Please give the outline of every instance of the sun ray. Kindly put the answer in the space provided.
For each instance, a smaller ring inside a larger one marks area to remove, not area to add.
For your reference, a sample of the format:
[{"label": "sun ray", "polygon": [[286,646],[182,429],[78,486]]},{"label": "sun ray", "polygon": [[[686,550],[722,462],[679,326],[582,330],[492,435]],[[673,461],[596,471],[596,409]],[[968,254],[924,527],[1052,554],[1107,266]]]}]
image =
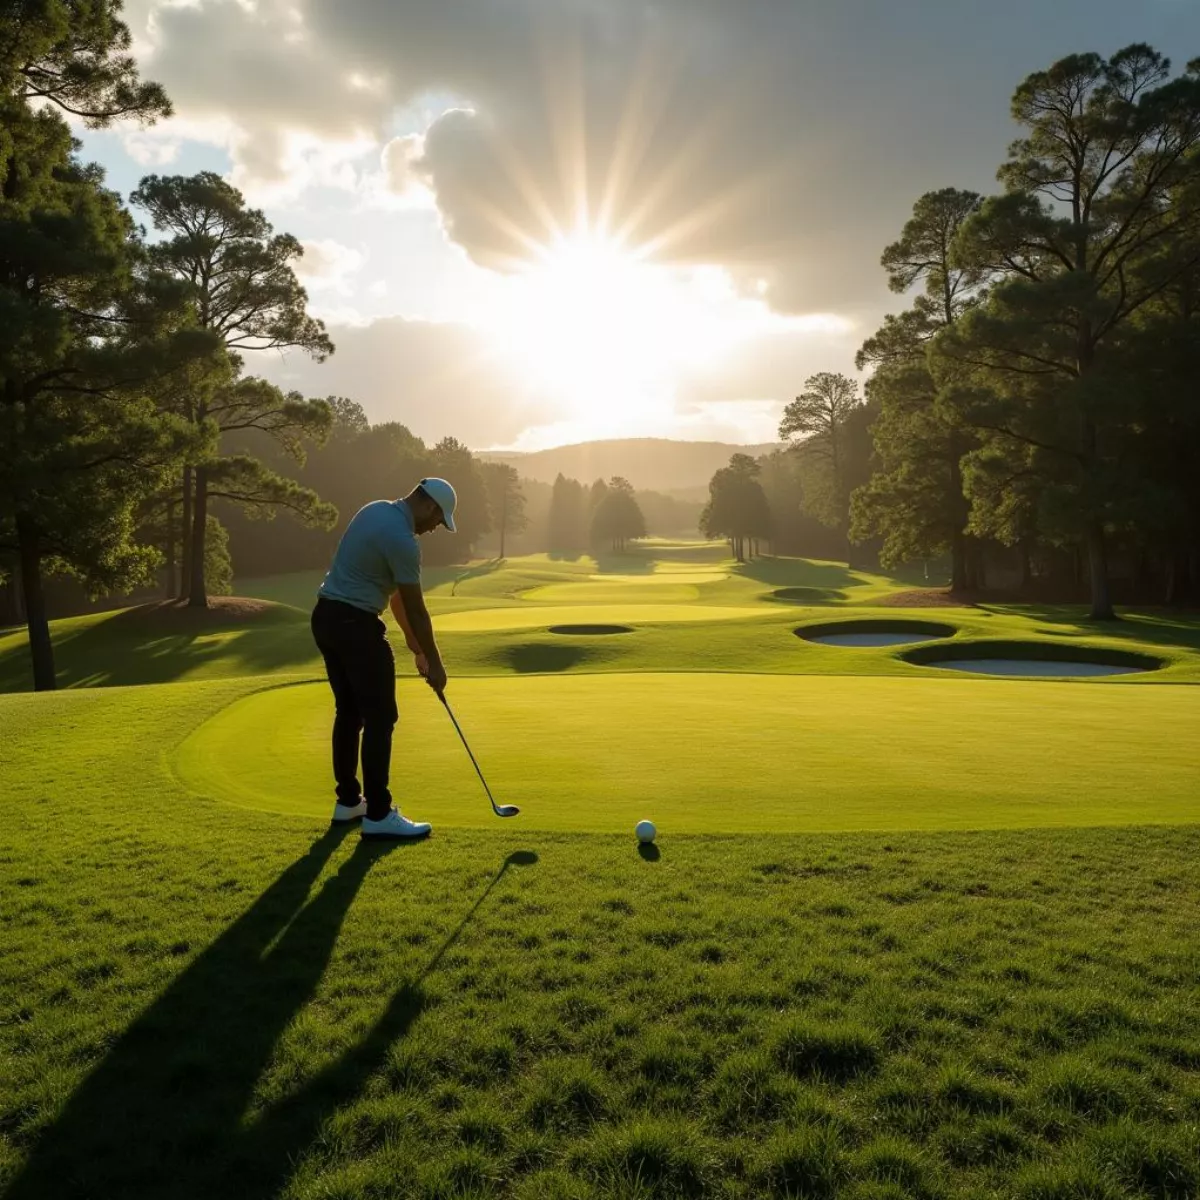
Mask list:
[{"label": "sun ray", "polygon": [[559,28],[542,30],[538,39],[538,55],[543,93],[543,110],[548,116],[550,137],[567,228],[587,229],[590,225],[589,175],[587,157],[588,146],[584,57],[578,31]]},{"label": "sun ray", "polygon": [[615,134],[597,217],[597,226],[604,231],[615,230],[618,206],[623,203],[667,110],[670,91],[670,81],[678,67],[678,63],[668,64],[666,48],[648,40],[641,48]]}]

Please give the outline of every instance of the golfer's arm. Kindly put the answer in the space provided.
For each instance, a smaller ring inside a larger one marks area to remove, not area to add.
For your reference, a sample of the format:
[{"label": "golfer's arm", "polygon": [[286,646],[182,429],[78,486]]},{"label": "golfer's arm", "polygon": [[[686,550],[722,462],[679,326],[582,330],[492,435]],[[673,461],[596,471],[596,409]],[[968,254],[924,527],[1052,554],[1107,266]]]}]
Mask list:
[{"label": "golfer's arm", "polygon": [[406,612],[399,590],[397,589],[390,597],[389,605],[394,618],[398,626],[402,630],[407,647],[414,655],[422,652],[421,648],[415,637]]},{"label": "golfer's arm", "polygon": [[[440,653],[435,642],[431,619],[426,607],[420,584],[398,585],[395,596],[399,598],[399,605],[407,621],[406,639],[410,636],[414,639],[420,652],[424,653],[430,664],[441,665]],[[393,612],[396,612],[395,597],[393,603]]]}]

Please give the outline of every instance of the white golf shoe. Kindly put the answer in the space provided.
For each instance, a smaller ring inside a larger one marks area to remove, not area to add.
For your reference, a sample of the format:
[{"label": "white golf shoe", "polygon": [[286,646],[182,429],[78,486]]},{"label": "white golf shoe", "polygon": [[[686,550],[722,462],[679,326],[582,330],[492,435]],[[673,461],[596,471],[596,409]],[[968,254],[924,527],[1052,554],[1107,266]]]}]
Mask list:
[{"label": "white golf shoe", "polygon": [[363,819],[360,832],[361,838],[365,840],[387,840],[406,839],[411,840],[425,837],[431,832],[432,826],[426,822],[415,822],[404,818],[394,806],[385,818],[378,820]]},{"label": "white golf shoe", "polygon": [[366,816],[367,808],[365,800],[361,800],[358,804],[351,806],[345,805],[340,802],[336,803],[331,821],[332,826],[346,825]]}]

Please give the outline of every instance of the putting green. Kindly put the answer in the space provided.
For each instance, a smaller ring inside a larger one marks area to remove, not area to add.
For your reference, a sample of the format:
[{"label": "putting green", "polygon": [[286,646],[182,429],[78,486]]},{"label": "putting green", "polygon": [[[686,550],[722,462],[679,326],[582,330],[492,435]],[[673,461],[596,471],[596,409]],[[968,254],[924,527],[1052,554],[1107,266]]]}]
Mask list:
[{"label": "putting green", "polygon": [[715,570],[709,571],[668,570],[641,575],[631,574],[610,575],[594,574],[582,580],[541,585],[522,592],[522,599],[533,602],[566,602],[619,603],[624,604],[641,602],[684,604],[701,597],[700,585],[720,584],[729,578],[727,571]]},{"label": "putting green", "polygon": [[697,600],[700,595],[698,587],[692,584],[675,582],[667,578],[652,583],[610,582],[586,582],[544,585],[522,592],[522,599],[529,602],[573,602],[626,604],[640,600],[654,603],[683,604]]},{"label": "putting green", "polygon": [[[885,830],[1172,823],[1200,820],[1196,788],[1200,757],[1194,735],[1199,695],[1191,687],[1115,688],[1065,683],[638,673],[626,675],[457,679],[450,700],[499,803],[518,803],[524,828],[629,832],[638,818],[652,817],[666,836],[678,832]],[[198,795],[253,808],[323,816],[331,802],[328,755],[332,702],[325,683],[279,687],[242,697],[197,728],[179,747],[173,763],[185,786]],[[395,742],[393,791],[404,810],[442,826],[478,826],[495,820],[447,715],[421,683],[399,684],[401,719]]]},{"label": "putting green", "polygon": [[690,605],[681,603],[645,604],[614,603],[606,605],[585,604],[548,607],[533,606],[510,607],[442,614],[433,617],[436,632],[473,632],[533,628],[568,623],[609,624],[666,623],[717,620],[731,620],[764,615],[764,607]]},{"label": "putting green", "polygon": [[586,576],[589,581],[639,585],[643,584],[656,585],[679,583],[693,584],[714,582],[729,578],[729,572],[721,567],[717,567],[696,569],[695,564],[685,563],[676,564],[666,563],[655,563],[653,572],[648,574],[632,573],[628,574],[596,573]]}]

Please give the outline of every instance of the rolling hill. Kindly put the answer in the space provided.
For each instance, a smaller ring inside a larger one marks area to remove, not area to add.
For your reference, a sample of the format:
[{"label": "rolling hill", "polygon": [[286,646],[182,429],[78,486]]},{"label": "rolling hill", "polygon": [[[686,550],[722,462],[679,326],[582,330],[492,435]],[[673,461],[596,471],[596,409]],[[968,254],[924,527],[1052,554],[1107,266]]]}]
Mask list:
[{"label": "rolling hill", "polygon": [[551,483],[559,473],[588,483],[598,477],[624,476],[637,488],[668,492],[694,488],[705,489],[714,471],[727,464],[734,452],[757,456],[774,450],[778,444],[740,445],[718,442],[702,442],[652,438],[604,440],[557,447],[535,452],[479,452],[479,457],[486,460],[511,463],[524,478]]}]

